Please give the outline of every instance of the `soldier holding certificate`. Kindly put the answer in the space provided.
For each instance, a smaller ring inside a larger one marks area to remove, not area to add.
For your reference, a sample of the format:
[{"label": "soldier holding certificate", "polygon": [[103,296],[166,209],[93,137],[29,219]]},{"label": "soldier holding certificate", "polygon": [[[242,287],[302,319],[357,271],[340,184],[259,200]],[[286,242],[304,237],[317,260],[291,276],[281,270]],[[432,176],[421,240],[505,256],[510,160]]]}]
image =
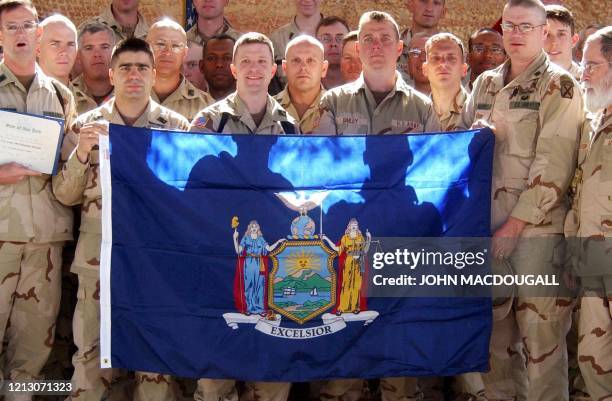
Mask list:
[{"label": "soldier holding certificate", "polygon": [[[4,350],[6,379],[15,380],[33,380],[38,376],[51,351],[61,292],[61,258],[64,241],[72,240],[72,215],[69,209],[58,202],[51,191],[51,176],[33,171],[13,162],[0,164],[0,344],[7,344]],[[62,118],[68,123],[74,113],[73,98],[68,89],[42,72],[36,64],[36,42],[41,33],[36,10],[28,0],[12,0],[0,2],[0,40],[4,47],[5,56],[0,66],[0,108],[25,113]],[[7,395],[5,400],[12,400],[11,395]]]}]

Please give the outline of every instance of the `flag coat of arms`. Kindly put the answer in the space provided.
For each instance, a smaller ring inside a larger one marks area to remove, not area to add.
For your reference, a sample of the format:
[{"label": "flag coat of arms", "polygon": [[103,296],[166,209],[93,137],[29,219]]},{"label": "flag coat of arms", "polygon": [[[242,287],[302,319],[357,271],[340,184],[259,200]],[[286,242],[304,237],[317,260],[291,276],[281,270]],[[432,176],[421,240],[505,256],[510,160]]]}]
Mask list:
[{"label": "flag coat of arms", "polygon": [[102,141],[103,237],[101,260],[101,365],[198,378],[226,378],[263,381],[306,381],[329,378],[453,375],[465,372],[487,370],[491,315],[489,298],[394,297],[381,298],[368,296],[369,269],[367,254],[375,250],[377,237],[489,237],[493,136],[488,130],[414,135],[333,137],[301,136],[205,135],[111,125],[108,141]]}]

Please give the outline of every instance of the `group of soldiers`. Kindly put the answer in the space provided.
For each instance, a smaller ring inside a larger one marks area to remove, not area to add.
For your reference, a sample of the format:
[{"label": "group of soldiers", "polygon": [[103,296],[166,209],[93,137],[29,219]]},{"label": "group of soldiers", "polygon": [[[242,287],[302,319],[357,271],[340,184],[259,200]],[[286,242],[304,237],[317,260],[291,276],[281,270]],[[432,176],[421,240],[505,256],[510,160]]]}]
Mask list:
[{"label": "group of soldiers", "polygon": [[[198,18],[190,31],[166,17],[148,27],[135,1],[113,1],[99,16],[76,27],[66,16],[51,15],[39,23],[35,7],[27,0],[0,1],[0,38],[5,56],[0,65],[0,109],[64,118],[66,130],[61,152],[61,170],[53,177],[12,162],[0,165],[0,344],[3,362],[0,378],[23,381],[39,379],[53,347],[62,292],[62,266],[68,264],[78,280],[71,330],[76,352],[72,357],[72,393],[67,400],[177,400],[176,379],[159,373],[135,372],[131,391],[113,394],[113,386],[127,373],[99,367],[101,198],[98,144],[100,136],[108,135],[108,123],[209,133],[282,135],[286,134],[361,135],[400,134],[490,127],[496,138],[492,178],[492,254],[498,262],[518,273],[561,274],[560,266],[570,262],[575,276],[561,279],[582,281],[581,297],[534,297],[519,291],[511,297],[494,301],[489,373],[468,372],[453,379],[459,398],[475,400],[569,401],[571,388],[579,388],[572,400],[612,400],[612,266],[608,261],[612,226],[612,27],[595,27],[579,38],[572,13],[562,6],[545,6],[538,0],[507,0],[497,29],[481,28],[471,35],[467,50],[457,36],[437,29],[446,11],[445,0],[407,0],[413,25],[402,32],[391,14],[373,10],[362,15],[354,32],[342,18],[321,16],[321,0],[296,0],[297,13],[292,21],[270,35],[236,32],[223,15],[227,0],[194,0]],[[200,378],[193,399],[209,401],[265,400],[286,401],[292,383],[246,382]],[[381,400],[443,400],[440,378],[381,378],[379,388]],[[311,395],[322,400],[358,401],[364,392],[363,379],[342,379],[311,383]],[[573,322],[578,329],[576,358],[585,384],[576,386],[568,380],[568,333]],[[32,399],[26,394],[8,394],[6,400]],[[78,235],[73,236],[75,206],[78,210]],[[573,61],[577,44],[579,65]]]}]

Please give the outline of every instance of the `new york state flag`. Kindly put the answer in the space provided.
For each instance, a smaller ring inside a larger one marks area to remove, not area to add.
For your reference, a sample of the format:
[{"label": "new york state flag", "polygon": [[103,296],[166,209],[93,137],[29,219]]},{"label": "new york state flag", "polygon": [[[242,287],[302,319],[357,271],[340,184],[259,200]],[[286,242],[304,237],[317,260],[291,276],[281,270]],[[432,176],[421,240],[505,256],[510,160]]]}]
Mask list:
[{"label": "new york state flag", "polygon": [[306,381],[330,378],[365,378],[454,374],[487,370],[492,306],[488,298],[376,297],[368,295],[368,255],[376,250],[378,237],[489,237],[493,136],[488,130],[414,135],[325,137],[303,136],[204,135],[153,130],[111,125],[108,143],[101,142],[103,202],[103,242],[101,258],[101,356],[103,367],[122,367],[130,370],[166,373],[182,377],[272,381]]}]

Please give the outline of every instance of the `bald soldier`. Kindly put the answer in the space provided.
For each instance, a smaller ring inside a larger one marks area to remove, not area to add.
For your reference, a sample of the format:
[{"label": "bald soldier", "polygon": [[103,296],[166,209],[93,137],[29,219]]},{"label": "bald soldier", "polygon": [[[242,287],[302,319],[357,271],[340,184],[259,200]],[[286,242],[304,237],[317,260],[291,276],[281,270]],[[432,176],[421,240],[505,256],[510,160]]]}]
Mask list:
[{"label": "bald soldier", "polygon": [[[463,111],[459,128],[490,126],[496,135],[492,186],[492,220],[494,269],[504,266],[518,274],[545,274],[555,276],[559,283],[563,254],[563,223],[567,208],[566,191],[573,175],[578,138],[584,115],[580,91],[569,73],[550,62],[542,49],[548,30],[544,5],[538,0],[510,0],[504,7],[502,21],[504,47],[510,58],[501,67],[483,73],[475,82],[472,94]],[[494,300],[494,318],[490,349],[490,372],[484,375],[488,400],[514,399],[526,385],[526,401],[568,401],[568,365],[566,349],[566,336],[569,329],[572,300],[565,297],[562,286],[558,286],[556,296],[532,297],[525,293],[525,287],[519,287],[515,297]],[[516,371],[523,372],[528,380],[514,379]]]},{"label": "bald soldier", "polygon": [[324,49],[322,44],[316,39],[308,35],[300,35],[291,40],[287,45],[285,58],[281,64],[287,78],[287,85],[284,90],[274,97],[280,104],[299,124],[301,133],[311,134],[319,119],[319,105],[321,98],[325,91],[321,83],[327,72],[328,62],[324,58]]},{"label": "bald soldier", "polygon": [[180,114],[190,121],[198,112],[214,102],[213,97],[197,88],[182,75],[182,66],[187,53],[187,38],[183,27],[171,19],[165,18],[152,25],[147,36],[147,40],[153,49],[155,60],[156,79],[151,96],[157,102],[163,106]]},{"label": "bald soldier", "polygon": [[48,17],[41,22],[42,34],[40,41],[38,55],[38,63],[44,73],[51,77],[56,79],[66,86],[69,86],[70,74],[77,56],[77,33],[75,25],[65,16],[56,14]]},{"label": "bald soldier", "polygon": [[438,131],[439,125],[431,101],[407,85],[396,70],[396,59],[402,51],[403,44],[399,38],[399,31],[396,21],[386,12],[372,11],[362,15],[359,24],[359,33],[357,49],[362,62],[363,72],[360,78],[356,81],[328,91],[322,98],[320,108],[321,116],[319,126],[315,129],[315,133],[340,135],[347,134],[360,134],[371,135],[392,133],[396,134],[414,132]]},{"label": "bald soldier", "polygon": [[[0,372],[0,380],[32,381],[38,379],[40,372],[48,357],[54,340],[56,319],[60,303],[62,250],[64,242],[72,239],[72,214],[70,210],[58,202],[51,189],[51,176],[34,171],[18,164],[13,160],[0,165],[0,351],[4,360],[3,368]],[[4,48],[4,59],[0,64],[0,108],[14,111],[64,119],[66,124],[70,124],[74,116],[74,104],[72,96],[68,89],[56,80],[45,75],[36,63],[36,44],[41,34],[36,9],[29,1],[13,0],[0,3],[0,41]],[[7,394],[5,400],[30,399],[29,395]]]},{"label": "bald soldier", "polygon": [[102,23],[110,27],[114,31],[116,42],[132,37],[144,39],[147,35],[148,31],[148,24],[141,13],[138,10],[139,0],[112,0],[110,4],[102,10],[101,14],[85,22],[97,22]]},{"label": "bald soldier", "polygon": [[72,80],[69,87],[74,95],[78,114],[80,115],[96,108],[113,95],[113,87],[110,82],[109,71],[112,50],[115,44],[115,35],[110,27],[99,22],[90,22],[81,26],[78,39],[78,50],[77,57],[80,61],[82,69],[81,75]]},{"label": "bald soldier", "polygon": [[588,391],[593,400],[603,400],[612,399],[612,272],[609,253],[612,248],[612,27],[608,26],[597,31],[586,39],[582,62],[583,70],[581,79],[584,88],[585,104],[590,114],[584,126],[579,152],[572,209],[566,219],[565,232],[571,241],[576,271],[582,282],[582,291],[579,327],[578,358],[580,369]]},{"label": "bald soldier", "polygon": [[[110,79],[115,88],[115,97],[97,108],[79,117],[68,134],[62,152],[67,159],[58,175],[54,177],[53,186],[56,197],[66,205],[82,205],[80,234],[71,271],[79,277],[79,294],[73,320],[74,342],[78,349],[73,358],[74,372],[72,379],[72,393],[68,400],[105,400],[113,377],[112,369],[100,369],[99,332],[100,328],[99,281],[99,269],[101,238],[101,220],[102,200],[101,196],[98,147],[99,135],[108,135],[108,122],[118,124],[139,127],[186,130],[189,124],[184,117],[156,103],[150,96],[155,79],[153,53],[146,41],[135,38],[131,38],[119,43],[114,49],[111,60]],[[174,400],[169,376],[136,372],[135,401]]]},{"label": "bald soldier", "polygon": [[[296,122],[267,92],[268,86],[276,71],[276,67],[272,42],[263,34],[252,32],[242,35],[235,44],[231,69],[232,73],[236,79],[236,91],[217,103],[201,111],[191,123],[190,131],[209,133],[276,135],[300,133]],[[238,397],[234,380],[200,379],[194,397],[195,401],[215,401],[220,400],[237,401]],[[257,382],[246,382],[246,393],[242,399],[252,400],[261,399],[269,401],[287,401],[291,383]]]}]

